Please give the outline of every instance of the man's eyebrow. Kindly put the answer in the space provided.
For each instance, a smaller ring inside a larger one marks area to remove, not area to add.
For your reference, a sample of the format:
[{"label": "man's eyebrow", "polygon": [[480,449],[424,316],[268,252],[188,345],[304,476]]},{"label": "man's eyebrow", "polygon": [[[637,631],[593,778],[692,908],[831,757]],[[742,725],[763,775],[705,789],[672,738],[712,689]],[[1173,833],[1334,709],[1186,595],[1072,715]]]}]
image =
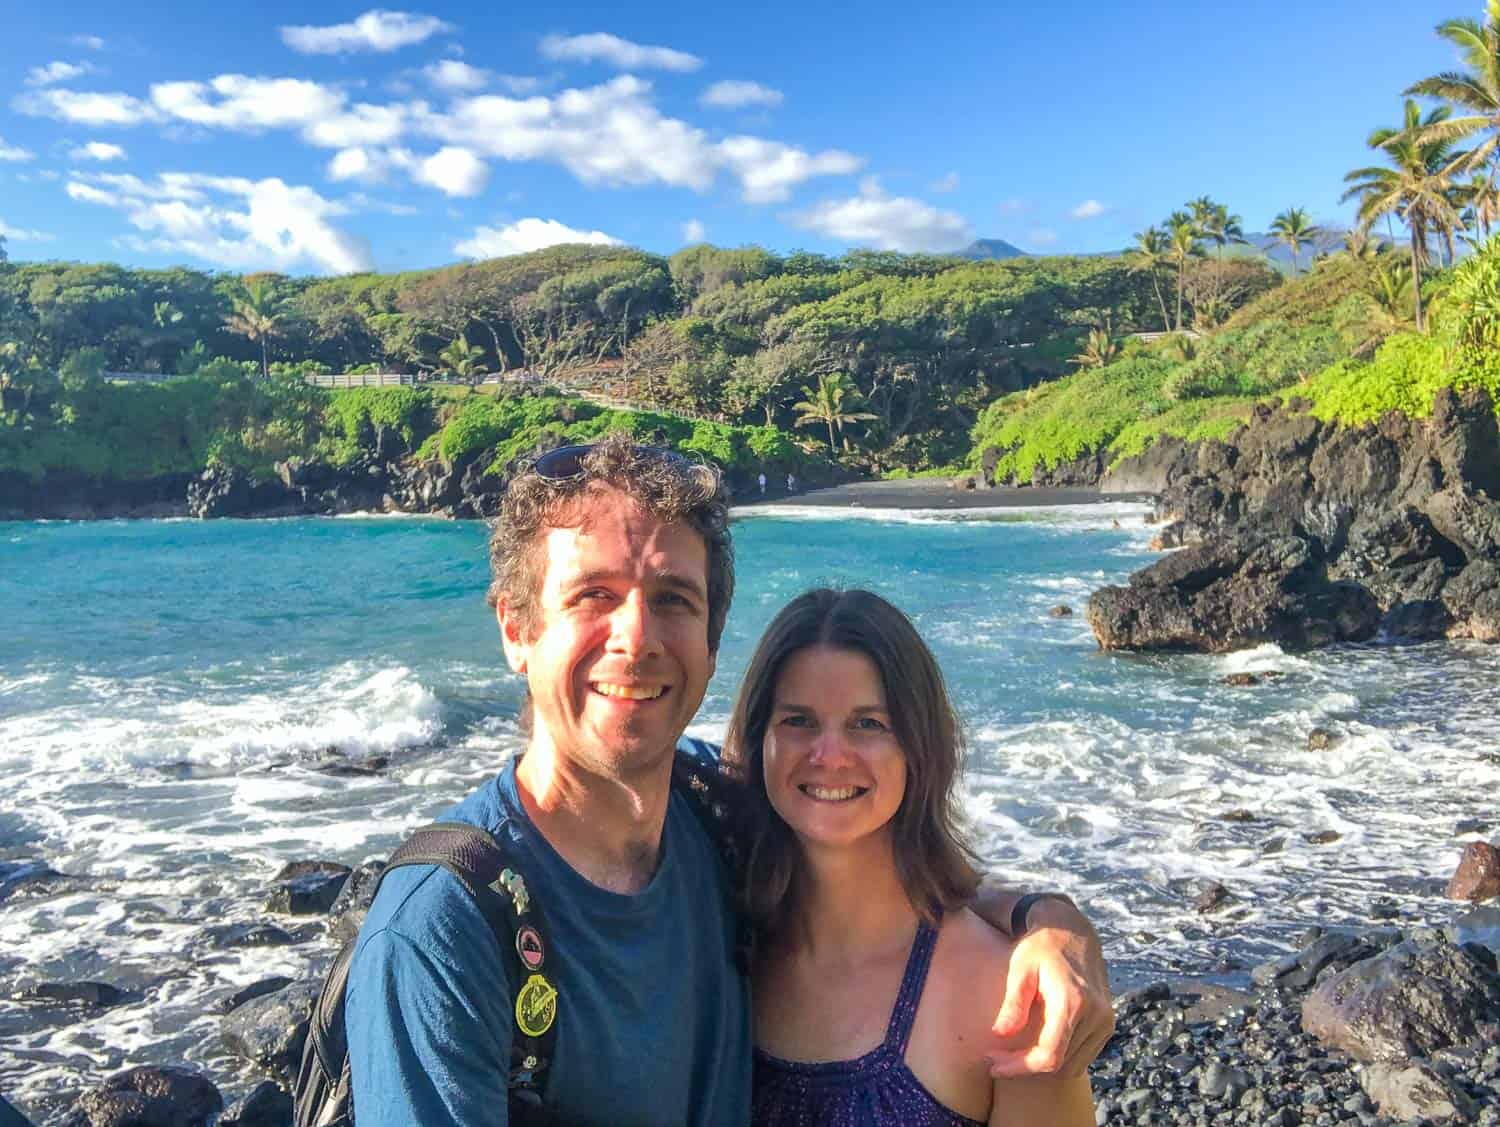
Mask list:
[{"label": "man's eyebrow", "polygon": [[[669,571],[652,572],[650,578],[654,583],[691,593],[700,598],[707,598],[706,584],[702,581],[684,573]],[[567,585],[570,590],[598,583],[604,583],[620,579],[624,573],[616,569],[598,568],[577,575]]]}]

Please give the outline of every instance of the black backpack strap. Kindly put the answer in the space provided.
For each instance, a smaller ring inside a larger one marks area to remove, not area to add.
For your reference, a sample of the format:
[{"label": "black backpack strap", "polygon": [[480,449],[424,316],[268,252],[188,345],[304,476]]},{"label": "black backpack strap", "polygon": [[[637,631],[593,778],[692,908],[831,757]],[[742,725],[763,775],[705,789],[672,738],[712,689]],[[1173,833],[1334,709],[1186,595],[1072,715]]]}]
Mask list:
[{"label": "black backpack strap", "polygon": [[511,971],[517,990],[512,1012],[513,1037],[508,1083],[513,1123],[536,1120],[540,1110],[543,1076],[554,1055],[557,1032],[557,992],[546,963],[552,953],[542,912],[522,874],[500,842],[484,830],[465,822],[432,823],[413,832],[392,856],[381,876],[399,866],[437,865],[449,872],[464,886],[482,912]]},{"label": "black backpack strap", "polygon": [[683,796],[713,842],[725,864],[729,875],[729,907],[734,916],[736,929],[735,959],[740,971],[748,976],[753,962],[755,932],[741,906],[745,876],[743,858],[735,830],[737,805],[741,800],[737,783],[723,772],[716,760],[711,762],[680,747],[676,750],[672,781],[673,788]]}]

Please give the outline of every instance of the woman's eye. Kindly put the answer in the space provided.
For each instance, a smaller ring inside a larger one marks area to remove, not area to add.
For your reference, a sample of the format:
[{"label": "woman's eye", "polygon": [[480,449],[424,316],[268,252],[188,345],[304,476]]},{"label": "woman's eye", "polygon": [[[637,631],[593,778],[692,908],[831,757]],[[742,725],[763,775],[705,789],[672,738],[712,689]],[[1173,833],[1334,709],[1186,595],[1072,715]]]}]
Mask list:
[{"label": "woman's eye", "polygon": [[805,727],[810,726],[811,722],[809,718],[800,714],[790,714],[782,718],[780,722],[782,726],[795,727]]},{"label": "woman's eye", "polygon": [[856,721],[855,728],[866,731],[886,731],[887,727],[883,722],[874,717],[865,716]]}]

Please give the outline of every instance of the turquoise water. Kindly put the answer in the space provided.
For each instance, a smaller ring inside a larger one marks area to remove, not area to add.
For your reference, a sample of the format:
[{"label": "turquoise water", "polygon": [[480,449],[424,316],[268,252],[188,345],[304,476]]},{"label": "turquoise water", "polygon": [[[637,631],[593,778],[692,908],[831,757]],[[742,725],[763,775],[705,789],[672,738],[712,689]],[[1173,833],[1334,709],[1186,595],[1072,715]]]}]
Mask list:
[{"label": "turquoise water", "polygon": [[[299,975],[327,949],[311,932],[290,947],[214,952],[203,941],[209,924],[258,919],[266,882],[284,860],[317,855],[352,863],[387,852],[400,835],[478,784],[520,745],[513,719],[522,686],[505,668],[483,593],[487,580],[483,525],[416,518],[0,525],[0,999],[45,979],[92,977],[137,992],[133,1003],[84,1016],[0,1001],[0,1089],[38,1106],[123,1064],[189,1058],[223,1078],[237,1075],[218,1044],[214,1003],[241,985],[273,973]],[[1364,921],[1378,896],[1408,920],[1444,914],[1438,892],[1458,857],[1457,821],[1491,817],[1500,774],[1491,731],[1500,649],[1477,646],[1351,647],[1299,658],[1269,647],[1226,657],[1101,655],[1081,616],[1088,592],[1152,560],[1141,508],[1121,505],[964,516],[776,509],[736,520],[739,586],[718,669],[693,733],[718,737],[751,645],[774,612],[800,589],[826,582],[871,586],[909,611],[939,656],[971,740],[963,797],[976,844],[994,870],[1020,884],[1070,890],[1098,921],[1119,983],[1170,973],[1211,974],[1233,982],[1312,922]],[[49,895],[6,898],[6,873],[35,860],[82,879]],[[1192,909],[1196,880],[1221,879],[1235,896],[1227,910],[1205,918]],[[333,757],[387,759],[380,774],[350,778],[316,769]],[[1251,690],[1224,687],[1225,673],[1277,670],[1283,676]],[[1306,749],[1314,725],[1341,737],[1332,751]],[[1080,612],[1062,620],[1046,614],[1058,602]],[[1319,845],[1304,836],[1332,830],[1340,840]],[[1253,822],[1222,820],[1234,808],[1251,811]]]}]

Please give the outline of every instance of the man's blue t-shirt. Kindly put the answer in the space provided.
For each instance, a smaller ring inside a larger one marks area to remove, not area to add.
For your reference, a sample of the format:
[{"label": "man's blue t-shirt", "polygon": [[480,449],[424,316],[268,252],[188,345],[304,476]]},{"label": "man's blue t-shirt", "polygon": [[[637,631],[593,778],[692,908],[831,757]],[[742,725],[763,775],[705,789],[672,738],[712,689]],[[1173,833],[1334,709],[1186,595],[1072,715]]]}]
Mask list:
[{"label": "man's blue t-shirt", "polygon": [[[595,887],[564,861],[531,823],[517,795],[514,763],[440,818],[480,825],[511,849],[532,898],[542,906],[547,925],[546,976],[558,990],[556,1058],[545,1074],[544,1102],[567,1122],[622,1125],[741,1125],[749,1120],[752,1044],[747,982],[734,965],[735,925],[726,903],[726,872],[715,845],[682,795],[671,794],[656,874],[640,894],[622,895]],[[435,867],[414,866],[391,871],[360,932],[346,990],[346,1016],[356,1120],[360,1127],[507,1125],[507,1079],[514,1025],[515,984],[480,909],[452,875]]]}]

